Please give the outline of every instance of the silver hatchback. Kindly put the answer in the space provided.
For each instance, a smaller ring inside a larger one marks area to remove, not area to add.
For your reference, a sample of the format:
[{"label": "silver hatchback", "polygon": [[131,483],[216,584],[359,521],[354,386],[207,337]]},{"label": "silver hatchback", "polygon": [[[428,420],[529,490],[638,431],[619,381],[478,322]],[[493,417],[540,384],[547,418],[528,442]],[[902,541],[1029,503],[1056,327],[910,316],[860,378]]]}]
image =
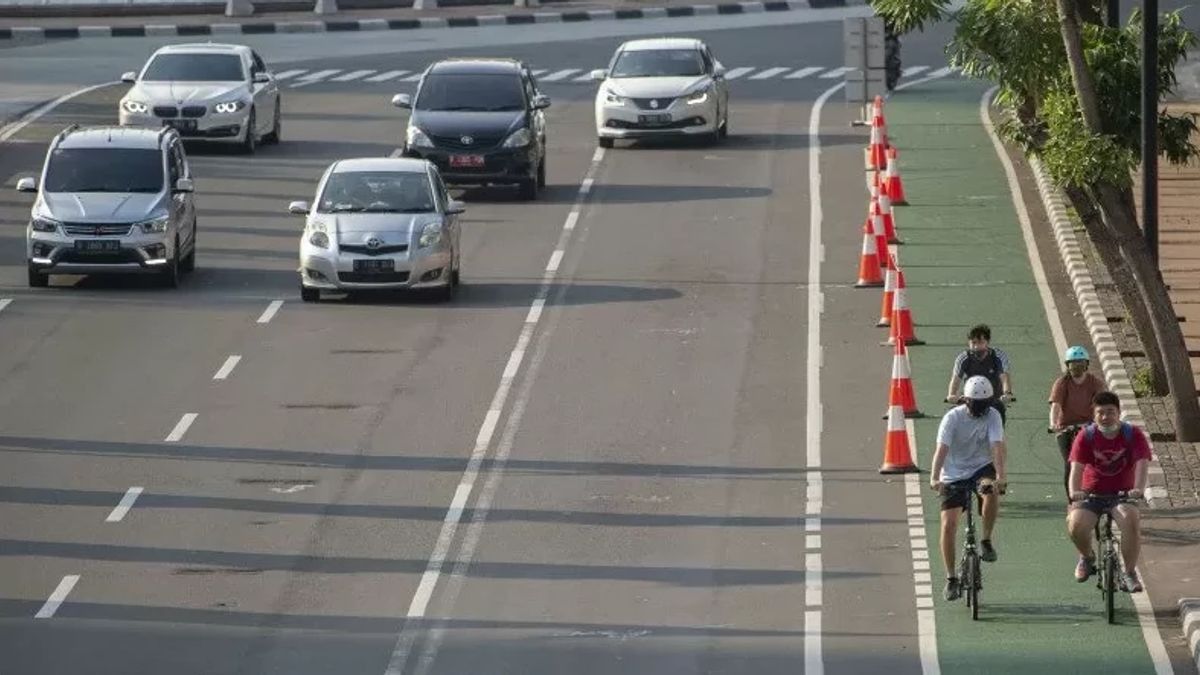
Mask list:
[{"label": "silver hatchback", "polygon": [[308,302],[319,301],[322,291],[345,291],[376,289],[431,289],[449,301],[458,285],[461,262],[459,217],[465,205],[450,198],[436,167],[426,160],[403,158],[365,158],[340,160],[329,167],[318,184],[315,203],[291,202],[289,212],[307,217],[300,244],[301,298]]}]

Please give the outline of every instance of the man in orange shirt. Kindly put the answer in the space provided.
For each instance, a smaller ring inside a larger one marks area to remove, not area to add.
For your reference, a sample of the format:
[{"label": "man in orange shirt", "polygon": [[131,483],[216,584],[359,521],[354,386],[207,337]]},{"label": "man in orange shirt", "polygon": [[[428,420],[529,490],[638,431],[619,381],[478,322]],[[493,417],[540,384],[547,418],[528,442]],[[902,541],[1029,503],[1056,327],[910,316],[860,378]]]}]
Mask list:
[{"label": "man in orange shirt", "polygon": [[1087,371],[1090,361],[1087,350],[1080,346],[1071,346],[1064,354],[1066,372],[1055,380],[1049,396],[1050,410],[1050,427],[1056,436],[1064,467],[1063,478],[1064,490],[1069,492],[1067,484],[1070,470],[1069,456],[1074,438],[1080,428],[1093,419],[1093,397],[1105,388],[1104,381]]}]

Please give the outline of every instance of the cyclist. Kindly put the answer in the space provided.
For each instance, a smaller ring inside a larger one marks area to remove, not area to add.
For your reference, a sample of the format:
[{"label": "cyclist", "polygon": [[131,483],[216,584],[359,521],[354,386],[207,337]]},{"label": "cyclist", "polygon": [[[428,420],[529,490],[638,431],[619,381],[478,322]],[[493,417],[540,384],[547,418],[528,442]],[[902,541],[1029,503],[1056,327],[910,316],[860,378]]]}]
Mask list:
[{"label": "cyclist", "polygon": [[1125,571],[1118,583],[1122,590],[1132,593],[1142,591],[1142,586],[1136,568],[1140,552],[1140,514],[1135,505],[1120,502],[1117,493],[1127,492],[1130,499],[1141,499],[1147,483],[1148,467],[1151,451],[1146,437],[1142,431],[1120,419],[1120,400],[1114,392],[1102,391],[1092,398],[1094,421],[1077,434],[1071,450],[1070,496],[1074,506],[1068,517],[1068,532],[1080,555],[1075,571],[1075,580],[1085,583],[1096,570],[1092,541],[1094,529],[1102,513],[1111,512],[1121,534],[1121,550]]},{"label": "cyclist", "polygon": [[973,480],[983,484],[994,481],[995,488],[981,497],[982,525],[981,560],[995,563],[998,554],[990,538],[999,513],[999,493],[1003,493],[1006,483],[1006,447],[1000,414],[991,404],[994,393],[991,383],[984,376],[972,376],[967,380],[963,391],[966,402],[948,411],[940,423],[931,471],[930,488],[942,494],[940,548],[947,576],[944,597],[948,601],[960,598],[962,590],[954,566],[955,543],[958,521],[963,509],[971,507],[971,494],[964,490],[946,490],[948,486],[958,481]]},{"label": "cyclist", "polygon": [[1050,405],[1049,426],[1055,433],[1064,467],[1063,476],[1064,490],[1069,498],[1070,453],[1073,440],[1079,428],[1091,420],[1093,415],[1092,402],[1094,396],[1105,389],[1104,381],[1087,371],[1090,361],[1088,351],[1083,346],[1072,346],[1066,350],[1063,358],[1067,371],[1054,381],[1048,399]]},{"label": "cyclist", "polygon": [[990,346],[991,334],[990,328],[984,324],[978,324],[970,329],[968,336],[968,349],[960,352],[956,358],[948,385],[948,391],[945,402],[954,403],[959,401],[958,388],[960,384],[975,376],[983,376],[990,382],[993,392],[1001,392],[999,398],[993,397],[991,404],[999,412],[1002,423],[1006,422],[1006,402],[1016,401],[1012,391],[1011,365],[1006,353]]}]

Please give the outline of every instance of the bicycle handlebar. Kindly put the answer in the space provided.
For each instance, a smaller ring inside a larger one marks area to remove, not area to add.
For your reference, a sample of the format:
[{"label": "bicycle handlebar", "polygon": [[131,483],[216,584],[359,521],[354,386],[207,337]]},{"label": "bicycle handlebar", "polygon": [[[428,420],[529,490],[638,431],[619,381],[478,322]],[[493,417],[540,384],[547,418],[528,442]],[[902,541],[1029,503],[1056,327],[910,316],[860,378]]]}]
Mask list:
[{"label": "bicycle handlebar", "polygon": [[1072,499],[1072,504],[1091,499],[1115,499],[1120,503],[1136,504],[1145,500],[1145,496],[1144,491],[1141,491],[1143,496],[1136,498],[1130,496],[1130,491],[1121,491],[1116,493],[1085,493],[1084,499]]}]

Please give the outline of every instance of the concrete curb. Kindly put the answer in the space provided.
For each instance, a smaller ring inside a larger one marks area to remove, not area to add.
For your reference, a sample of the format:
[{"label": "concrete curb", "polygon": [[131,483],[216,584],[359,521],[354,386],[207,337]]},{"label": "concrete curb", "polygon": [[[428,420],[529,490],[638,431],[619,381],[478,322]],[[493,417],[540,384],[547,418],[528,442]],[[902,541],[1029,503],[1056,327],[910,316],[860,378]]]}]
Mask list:
[{"label": "concrete curb", "polygon": [[486,15],[463,17],[424,17],[420,18],[234,23],[163,24],[159,23],[129,26],[11,27],[0,27],[0,40],[31,41],[101,37],[134,37],[255,35],[285,33],[357,32],[364,31],[405,30],[555,23],[728,15],[835,8],[865,5],[867,0],[767,0],[703,5],[554,12],[542,12]]},{"label": "concrete curb", "polygon": [[1200,669],[1200,598],[1182,598],[1179,602],[1179,612],[1183,633],[1189,652],[1196,664],[1198,672]]},{"label": "concrete curb", "polygon": [[[1043,166],[1036,157],[1029,158],[1043,204],[1049,216],[1062,261],[1071,282],[1108,386],[1120,397],[1124,420],[1140,427],[1144,426],[1144,419],[1107,318],[1101,304],[1077,238],[1062,195],[1054,186]],[[1151,508],[1158,508],[1158,501],[1166,498],[1165,482],[1162,469],[1155,456],[1150,463],[1147,499]]]}]

